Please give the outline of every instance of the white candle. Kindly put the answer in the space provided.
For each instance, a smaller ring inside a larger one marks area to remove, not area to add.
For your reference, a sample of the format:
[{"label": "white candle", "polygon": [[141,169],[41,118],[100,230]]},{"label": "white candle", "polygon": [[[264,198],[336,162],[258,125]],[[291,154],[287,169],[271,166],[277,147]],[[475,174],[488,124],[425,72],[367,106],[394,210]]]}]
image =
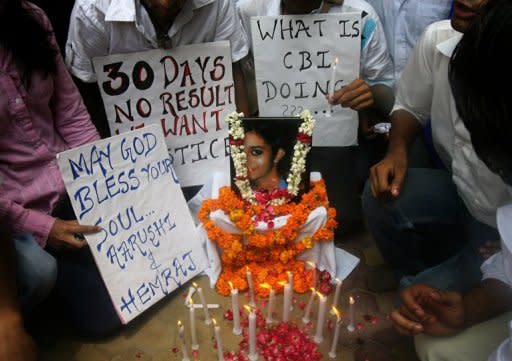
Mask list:
[{"label": "white candle", "polygon": [[268,284],[264,283],[259,285],[262,288],[269,289],[269,296],[267,305],[267,309],[266,324],[269,324],[273,323],[273,316],[272,316],[275,299],[275,292],[272,287]]},{"label": "white candle", "polygon": [[316,292],[315,288],[311,288],[311,294],[307,305],[305,311],[305,313],[302,319],[303,323],[307,324],[308,323],[310,322],[310,315],[313,303],[316,293]]},{"label": "white candle", "polygon": [[331,314],[335,315],[334,314],[334,307],[337,307],[338,305],[339,298],[342,284],[342,282],[340,279],[336,278],[336,287],[333,300],[331,311]]},{"label": "white candle", "polygon": [[287,270],[288,282],[291,286],[292,296],[292,301],[290,305],[290,311],[294,310],[293,309],[293,297],[294,283],[294,279],[293,272]]},{"label": "white candle", "polygon": [[352,332],[355,330],[354,319],[354,307],[355,301],[353,297],[351,295],[349,298],[349,323],[347,326],[348,331]]},{"label": "white candle", "polygon": [[307,263],[310,267],[312,271],[312,288],[316,288],[316,264],[314,262],[308,261],[307,262]]},{"label": "white candle", "polygon": [[[338,58],[336,57],[332,66],[331,75],[331,79],[329,83],[328,97],[332,97],[334,95],[335,89],[335,80],[336,70],[338,62]],[[329,103],[329,112],[327,112],[327,116],[330,117],[332,112],[332,104]]]},{"label": "white candle", "polygon": [[189,307],[190,324],[191,332],[191,347],[194,351],[199,349],[199,345],[197,341],[197,334],[195,324],[195,308],[193,307],[193,301],[190,297],[189,302],[191,306],[190,309]]},{"label": "white candle", "polygon": [[323,340],[323,332],[326,314],[327,299],[328,298],[322,295],[323,294],[318,293],[319,301],[319,308],[316,328],[316,332],[314,337],[314,341],[315,343],[320,344]]},{"label": "white candle", "polygon": [[249,316],[249,354],[248,356],[250,361],[254,361],[258,360],[259,357],[256,348],[256,315],[251,307],[247,307],[250,311]]},{"label": "white candle", "polygon": [[256,305],[254,297],[254,286],[252,276],[252,274],[249,268],[247,267],[246,277],[247,277],[248,286],[250,299],[249,304],[252,307],[256,307]]},{"label": "white candle", "polygon": [[284,286],[284,293],[283,314],[283,322],[289,322],[290,320],[290,312],[292,300],[292,289],[290,284],[286,283]]},{"label": "white candle", "polygon": [[222,342],[220,326],[216,323],[215,319],[213,319],[214,329],[215,338],[217,345],[217,350],[218,360],[220,361],[224,361],[223,352],[223,346]]},{"label": "white candle", "polygon": [[233,334],[238,335],[242,333],[240,325],[240,315],[239,311],[238,294],[238,289],[234,288],[231,282],[228,282],[231,288],[231,300],[232,304],[233,322]]},{"label": "white candle", "polygon": [[182,321],[178,321],[177,325],[178,325],[180,347],[180,349],[182,353],[182,361],[190,361],[186,347],[184,337],[184,327],[181,322]]},{"label": "white candle", "polygon": [[333,96],[335,89],[335,80],[336,70],[338,62],[338,58],[336,57],[332,66],[331,71],[331,79],[329,85],[329,96]]},{"label": "white candle", "polygon": [[332,310],[335,314],[336,314],[337,318],[333,339],[330,351],[328,353],[330,358],[334,359],[336,358],[337,348],[340,330],[341,322],[339,311],[333,305]]},{"label": "white candle", "polygon": [[212,321],[209,314],[208,307],[207,303],[206,302],[202,288],[198,287],[196,283],[193,283],[194,287],[196,288],[200,298],[203,308],[205,319],[205,323],[206,325],[210,325],[212,322]]}]

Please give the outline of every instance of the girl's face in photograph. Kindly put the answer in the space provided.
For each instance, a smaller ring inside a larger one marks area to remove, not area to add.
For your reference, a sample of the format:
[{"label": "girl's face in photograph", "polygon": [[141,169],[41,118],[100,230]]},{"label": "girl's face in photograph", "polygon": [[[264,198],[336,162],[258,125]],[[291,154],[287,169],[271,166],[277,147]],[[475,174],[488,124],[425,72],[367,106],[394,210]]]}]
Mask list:
[{"label": "girl's face in photograph", "polygon": [[271,175],[275,164],[273,160],[271,145],[265,142],[265,141],[260,135],[253,131],[245,132],[244,144],[247,161],[247,167],[249,180],[256,185],[262,180]]}]

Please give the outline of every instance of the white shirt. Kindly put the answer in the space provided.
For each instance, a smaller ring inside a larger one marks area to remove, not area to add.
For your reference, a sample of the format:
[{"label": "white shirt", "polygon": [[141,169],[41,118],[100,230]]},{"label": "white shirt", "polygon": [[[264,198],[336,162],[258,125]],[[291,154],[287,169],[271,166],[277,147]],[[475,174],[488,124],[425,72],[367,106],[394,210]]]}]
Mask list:
[{"label": "white shirt", "polygon": [[[330,8],[329,13],[339,13],[358,12],[362,14],[362,36],[360,66],[360,75],[368,84],[373,85],[377,83],[382,83],[392,87],[394,82],[392,62],[387,48],[386,41],[382,25],[378,16],[374,9],[367,2],[360,0],[345,0],[341,6],[334,5]],[[252,41],[251,35],[250,20],[251,16],[277,16],[281,15],[281,0],[239,0],[237,5],[244,28]]]},{"label": "white shirt", "polygon": [[499,176],[491,172],[487,167],[477,156],[471,144],[469,134],[457,112],[448,79],[448,71],[450,56],[462,36],[450,26],[450,21],[446,20],[430,25],[419,40],[404,70],[402,77],[398,83],[395,104],[393,110],[403,109],[415,116],[423,126],[431,116],[433,142],[437,152],[447,168],[452,171],[452,177],[460,195],[471,214],[478,220],[494,227],[496,223],[496,209],[505,204],[512,203],[512,198],[508,192],[506,186]]},{"label": "white shirt", "polygon": [[[483,279],[496,279],[512,287],[512,204],[500,208],[497,212],[497,224],[501,239],[501,251],[495,254],[480,266],[483,273]],[[508,361],[512,360],[512,321],[510,324],[511,336],[504,341],[490,357],[488,361]]]},{"label": "white shirt", "polygon": [[388,47],[394,66],[394,71],[395,79],[399,79],[408,59],[409,55],[420,36],[427,26],[437,21],[449,18],[452,2],[452,0],[367,0],[374,8],[380,17],[383,25]]},{"label": "white shirt", "polygon": [[[76,0],[71,16],[69,32],[66,47],[66,61],[72,74],[86,82],[95,82],[96,78],[92,63],[92,58],[106,55],[141,51],[154,49],[158,47],[155,29],[145,8],[141,5],[140,0]],[[233,63],[239,60],[248,54],[247,37],[242,27],[233,0],[188,0],[176,17],[168,32],[172,47],[193,44],[226,40],[230,40]]]}]

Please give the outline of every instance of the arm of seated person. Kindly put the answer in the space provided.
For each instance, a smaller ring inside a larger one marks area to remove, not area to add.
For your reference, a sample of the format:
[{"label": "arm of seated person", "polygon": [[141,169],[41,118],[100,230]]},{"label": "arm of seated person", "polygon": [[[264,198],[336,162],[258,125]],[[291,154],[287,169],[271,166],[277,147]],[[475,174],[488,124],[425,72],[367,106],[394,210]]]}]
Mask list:
[{"label": "arm of seated person", "polygon": [[73,79],[83,99],[85,105],[91,117],[93,123],[100,134],[101,138],[107,138],[111,136],[111,134],[103,102],[100,91],[96,82],[87,83],[73,76]]},{"label": "arm of seated person", "polygon": [[392,108],[394,101],[393,91],[389,86],[382,84],[369,85],[365,80],[358,78],[347,85],[342,87],[334,92],[334,94],[328,97],[329,102],[334,105],[337,104],[358,111],[372,108],[384,114],[389,114]]},{"label": "arm of seated person", "polygon": [[242,66],[241,67],[242,60],[237,62],[233,63],[233,75],[235,90],[236,104],[236,108],[238,112],[243,112],[245,117],[250,115],[248,96],[247,90],[245,82],[245,77],[243,73]]},{"label": "arm of seated person", "polygon": [[406,175],[408,164],[407,158],[408,148],[420,130],[421,126],[418,120],[410,113],[404,110],[397,110],[392,115],[392,125],[389,137],[389,143],[386,155],[379,163],[370,168],[370,183],[373,196],[378,199],[385,200],[391,198],[396,198],[400,194]]},{"label": "arm of seated person", "polygon": [[421,284],[412,285],[401,292],[402,306],[392,311],[391,318],[396,329],[403,334],[416,335],[422,333],[435,336],[447,336],[455,334],[471,326],[497,316],[512,309],[512,288],[507,284],[495,279],[486,279],[477,287],[464,296],[456,292],[438,290],[429,286]]},{"label": "arm of seated person", "polygon": [[101,231],[101,227],[89,225],[81,225],[75,220],[66,220],[56,219],[52,227],[48,236],[47,245],[51,248],[59,250],[66,248],[76,249],[84,247],[86,243],[83,237],[84,234],[96,233]]},{"label": "arm of seated person", "polygon": [[12,237],[2,229],[0,231],[0,361],[33,361],[37,360],[37,349],[35,344],[24,328],[23,320],[17,300],[16,279],[16,268],[14,260],[14,252],[12,248]]}]

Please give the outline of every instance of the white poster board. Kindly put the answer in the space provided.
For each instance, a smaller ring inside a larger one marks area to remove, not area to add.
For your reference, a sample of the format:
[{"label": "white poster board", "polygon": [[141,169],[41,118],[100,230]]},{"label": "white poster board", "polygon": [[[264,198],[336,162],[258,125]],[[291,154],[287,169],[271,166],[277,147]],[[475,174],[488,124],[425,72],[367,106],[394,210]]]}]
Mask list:
[{"label": "white poster board", "polygon": [[153,125],[138,130],[95,142],[58,154],[58,163],[75,213],[80,224],[101,226],[103,231],[85,236],[114,305],[123,323],[127,323],[162,298],[202,271],[207,266],[207,259],[172,166],[160,126]]},{"label": "white poster board", "polygon": [[[295,116],[305,109],[309,109],[316,120],[313,141],[313,146],[345,146],[357,144],[358,117],[355,111],[338,105],[331,107],[325,98],[334,75],[334,87],[338,89],[359,77],[361,38],[361,13],[341,13],[337,14],[292,15],[286,16],[251,17],[251,26],[259,110],[261,116]],[[340,61],[333,74],[333,65],[336,58]]]},{"label": "white poster board", "polygon": [[162,127],[175,171],[182,186],[202,185],[207,181],[213,170],[229,168],[229,154],[227,142],[228,129],[224,119],[226,115],[236,110],[230,46],[226,40],[221,42],[190,45],[168,50],[160,49],[135,53],[113,55],[94,59],[94,65],[110,128],[112,134],[118,134],[152,124],[158,124]]}]

